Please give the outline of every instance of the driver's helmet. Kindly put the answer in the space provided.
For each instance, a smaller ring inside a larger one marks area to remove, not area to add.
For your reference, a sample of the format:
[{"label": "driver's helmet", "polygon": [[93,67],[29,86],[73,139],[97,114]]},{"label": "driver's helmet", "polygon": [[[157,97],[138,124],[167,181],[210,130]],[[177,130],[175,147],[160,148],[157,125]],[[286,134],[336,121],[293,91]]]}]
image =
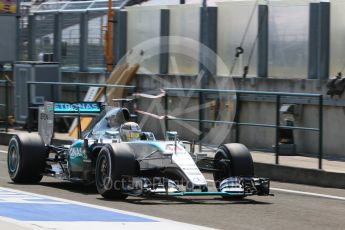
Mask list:
[{"label": "driver's helmet", "polygon": [[127,122],[122,125],[121,126],[120,132],[121,138],[124,141],[129,141],[140,140],[141,129],[140,128],[138,124],[134,122]]}]

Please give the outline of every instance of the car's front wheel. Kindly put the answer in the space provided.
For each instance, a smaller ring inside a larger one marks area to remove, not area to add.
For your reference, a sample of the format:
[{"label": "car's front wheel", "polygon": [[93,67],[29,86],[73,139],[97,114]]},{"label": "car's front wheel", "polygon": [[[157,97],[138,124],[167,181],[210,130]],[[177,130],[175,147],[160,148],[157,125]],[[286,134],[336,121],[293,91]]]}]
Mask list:
[{"label": "car's front wheel", "polygon": [[[230,144],[226,144],[222,145],[217,149],[214,160],[215,168],[218,170],[213,174],[216,187],[219,192],[220,188],[220,183],[225,179],[231,177],[254,177],[254,164],[250,153],[246,146],[242,144],[236,143],[232,143]],[[245,197],[240,195],[232,198],[242,198]]]},{"label": "car's front wheel", "polygon": [[129,195],[123,194],[123,176],[134,176],[137,172],[137,166],[136,161],[134,155],[129,146],[125,144],[115,144],[113,145],[105,145],[101,150],[97,158],[96,167],[96,178],[95,178],[97,190],[104,198],[109,199],[124,199]]}]

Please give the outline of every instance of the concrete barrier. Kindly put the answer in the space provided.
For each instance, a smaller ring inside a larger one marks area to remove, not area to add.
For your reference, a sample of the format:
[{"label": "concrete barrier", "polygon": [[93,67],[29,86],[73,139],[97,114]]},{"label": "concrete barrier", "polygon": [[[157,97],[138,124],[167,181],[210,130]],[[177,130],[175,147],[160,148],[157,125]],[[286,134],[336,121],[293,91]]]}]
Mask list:
[{"label": "concrete barrier", "polygon": [[255,162],[254,165],[256,174],[261,177],[267,177],[273,180],[277,181],[294,183],[312,185],[326,187],[338,188],[345,189],[345,173],[341,173],[331,172],[321,170],[313,169],[299,168],[295,167],[262,163]]}]

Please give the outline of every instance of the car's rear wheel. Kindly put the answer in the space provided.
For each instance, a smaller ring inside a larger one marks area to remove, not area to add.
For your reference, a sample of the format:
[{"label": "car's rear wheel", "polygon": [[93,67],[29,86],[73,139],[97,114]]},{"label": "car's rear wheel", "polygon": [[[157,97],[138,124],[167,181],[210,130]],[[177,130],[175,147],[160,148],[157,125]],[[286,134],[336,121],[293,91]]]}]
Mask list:
[{"label": "car's rear wheel", "polygon": [[104,198],[109,199],[124,199],[129,195],[123,194],[123,176],[132,176],[136,175],[137,171],[137,165],[134,154],[128,145],[120,143],[122,144],[105,145],[101,150],[97,158],[96,167],[96,186],[98,191]]},{"label": "car's rear wheel", "polygon": [[[250,177],[254,176],[254,166],[252,158],[250,153],[246,146],[242,144],[236,143],[232,143],[230,144],[225,144],[220,146],[217,150],[214,158],[215,162],[215,167],[218,171],[213,174],[216,187],[219,191],[220,183],[226,178],[239,176],[246,177]],[[243,198],[243,196],[237,196],[233,198]]]},{"label": "car's rear wheel", "polygon": [[46,149],[42,140],[40,136],[36,134],[28,133],[22,133],[12,137],[9,143],[8,150],[7,162],[8,170],[9,175],[12,181],[16,183],[36,183],[40,182],[43,176],[42,176],[46,162],[47,154]]}]

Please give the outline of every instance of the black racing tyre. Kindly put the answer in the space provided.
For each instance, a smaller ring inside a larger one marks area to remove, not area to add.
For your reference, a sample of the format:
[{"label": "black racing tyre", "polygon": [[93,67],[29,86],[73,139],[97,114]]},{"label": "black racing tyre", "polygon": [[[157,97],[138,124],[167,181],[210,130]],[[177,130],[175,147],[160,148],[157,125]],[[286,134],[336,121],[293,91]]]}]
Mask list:
[{"label": "black racing tyre", "polygon": [[127,144],[123,143],[117,143],[119,144],[107,145],[103,146],[97,158],[96,165],[95,179],[98,192],[106,199],[123,199],[127,198],[127,195],[122,193],[122,176],[124,175],[133,176],[137,174],[138,168],[136,159],[134,154],[132,150]]},{"label": "black racing tyre", "polygon": [[41,181],[46,163],[47,153],[45,146],[41,138],[38,134],[28,133],[22,133],[16,135],[12,137],[9,143],[7,160],[8,172],[11,179],[14,183],[37,183]]},{"label": "black racing tyre", "polygon": [[[242,144],[236,143],[232,143],[230,144],[226,144],[222,145],[217,149],[214,160],[215,164],[215,168],[220,171],[214,172],[214,180],[217,188],[219,191],[219,186],[222,180],[232,176],[237,176],[250,177],[254,176],[254,166],[252,158],[250,153],[246,146]],[[222,161],[223,159],[229,161]]]}]

